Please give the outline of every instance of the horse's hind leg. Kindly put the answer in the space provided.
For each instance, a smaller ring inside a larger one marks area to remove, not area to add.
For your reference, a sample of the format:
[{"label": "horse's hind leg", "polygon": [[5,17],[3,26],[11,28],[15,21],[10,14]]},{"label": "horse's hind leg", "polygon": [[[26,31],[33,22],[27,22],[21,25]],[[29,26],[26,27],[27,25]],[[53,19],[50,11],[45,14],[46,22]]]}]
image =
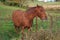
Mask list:
[{"label": "horse's hind leg", "polygon": [[17,34],[18,32],[18,28],[19,30],[18,26],[14,25],[15,26],[15,30]]},{"label": "horse's hind leg", "polygon": [[26,38],[29,40],[31,40],[31,29],[32,28],[28,27],[28,31],[26,35]]},{"label": "horse's hind leg", "polygon": [[24,26],[22,26],[22,40],[24,40]]}]

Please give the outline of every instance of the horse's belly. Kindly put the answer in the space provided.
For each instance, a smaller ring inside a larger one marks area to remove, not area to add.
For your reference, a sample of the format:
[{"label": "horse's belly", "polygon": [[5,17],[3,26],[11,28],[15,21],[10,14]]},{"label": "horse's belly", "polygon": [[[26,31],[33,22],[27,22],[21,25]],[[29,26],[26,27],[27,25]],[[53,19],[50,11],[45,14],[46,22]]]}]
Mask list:
[{"label": "horse's belly", "polygon": [[30,24],[30,20],[26,19],[23,20],[23,25],[27,27],[30,27],[31,23]]}]

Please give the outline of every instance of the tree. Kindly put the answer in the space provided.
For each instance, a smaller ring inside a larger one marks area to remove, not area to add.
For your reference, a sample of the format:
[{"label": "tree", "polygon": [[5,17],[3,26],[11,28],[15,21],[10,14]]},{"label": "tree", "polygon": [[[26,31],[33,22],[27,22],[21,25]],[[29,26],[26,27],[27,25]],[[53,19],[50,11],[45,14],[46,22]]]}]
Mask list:
[{"label": "tree", "polygon": [[27,4],[28,1],[32,1],[33,2],[35,0],[20,0],[20,4],[19,2],[20,6],[21,7],[25,5],[23,4]]}]

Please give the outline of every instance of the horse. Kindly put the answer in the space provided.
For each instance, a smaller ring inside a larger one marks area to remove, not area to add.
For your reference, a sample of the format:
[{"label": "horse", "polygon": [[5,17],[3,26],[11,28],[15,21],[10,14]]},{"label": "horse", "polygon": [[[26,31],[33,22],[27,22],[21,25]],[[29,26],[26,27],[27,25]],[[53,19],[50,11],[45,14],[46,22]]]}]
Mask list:
[{"label": "horse", "polygon": [[47,18],[47,14],[46,16],[45,9],[41,6],[37,5],[37,6],[29,8],[25,11],[19,10],[14,11],[12,15],[12,19],[17,33],[17,31],[20,27],[22,30],[22,35],[23,33],[25,28],[29,29],[27,30],[30,31],[30,29],[32,26],[34,17],[38,16],[41,20],[46,20]]}]

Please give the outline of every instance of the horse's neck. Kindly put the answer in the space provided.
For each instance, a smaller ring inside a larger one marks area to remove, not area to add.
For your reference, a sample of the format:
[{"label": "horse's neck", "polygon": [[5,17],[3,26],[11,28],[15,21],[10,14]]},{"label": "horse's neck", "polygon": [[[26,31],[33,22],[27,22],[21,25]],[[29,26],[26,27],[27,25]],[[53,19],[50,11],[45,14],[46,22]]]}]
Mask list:
[{"label": "horse's neck", "polygon": [[32,19],[36,16],[34,12],[35,11],[30,10],[32,11],[28,11],[26,12],[27,14],[27,18],[31,20],[34,20]]}]

